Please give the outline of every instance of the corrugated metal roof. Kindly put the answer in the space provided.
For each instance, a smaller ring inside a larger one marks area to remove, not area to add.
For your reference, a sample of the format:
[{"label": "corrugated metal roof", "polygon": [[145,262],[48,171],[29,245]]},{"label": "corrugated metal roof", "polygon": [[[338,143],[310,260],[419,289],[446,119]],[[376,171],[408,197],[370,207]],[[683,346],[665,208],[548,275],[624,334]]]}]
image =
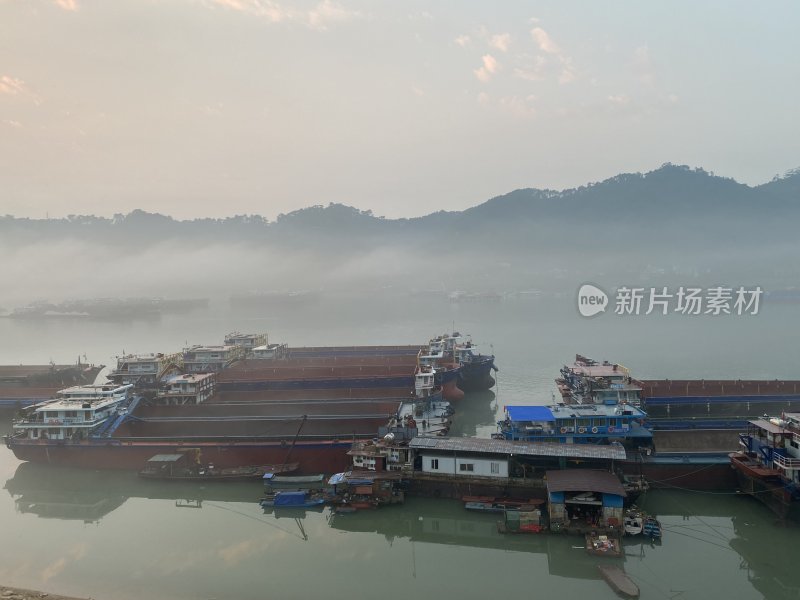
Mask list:
[{"label": "corrugated metal roof", "polygon": [[554,422],[555,418],[551,410],[545,406],[507,406],[506,410],[511,421],[531,421]]},{"label": "corrugated metal roof", "polygon": [[597,492],[623,496],[627,495],[622,484],[617,476],[610,472],[584,469],[568,469],[564,470],[550,470],[546,472],[546,484],[549,492]]},{"label": "corrugated metal roof", "polygon": [[431,450],[439,452],[456,452],[530,456],[541,456],[579,458],[588,458],[622,460],[626,459],[626,453],[622,445],[617,443],[605,445],[591,444],[534,443],[467,437],[417,437],[410,440],[409,447],[416,450]]},{"label": "corrugated metal roof", "polygon": [[750,423],[772,434],[792,435],[793,430],[789,428],[788,423],[784,425],[778,425],[766,419],[758,419],[750,421]]},{"label": "corrugated metal roof", "polygon": [[148,459],[148,462],[174,462],[178,461],[183,458],[184,458],[185,454],[158,454]]}]

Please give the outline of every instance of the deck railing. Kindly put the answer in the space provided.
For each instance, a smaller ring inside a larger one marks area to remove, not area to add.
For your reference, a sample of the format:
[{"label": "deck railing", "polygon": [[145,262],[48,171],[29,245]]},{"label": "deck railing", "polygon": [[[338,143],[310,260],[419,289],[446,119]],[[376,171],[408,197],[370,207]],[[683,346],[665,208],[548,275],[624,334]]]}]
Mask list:
[{"label": "deck railing", "polygon": [[773,462],[779,467],[783,469],[800,469],[800,458],[795,458],[776,453],[773,454]]}]

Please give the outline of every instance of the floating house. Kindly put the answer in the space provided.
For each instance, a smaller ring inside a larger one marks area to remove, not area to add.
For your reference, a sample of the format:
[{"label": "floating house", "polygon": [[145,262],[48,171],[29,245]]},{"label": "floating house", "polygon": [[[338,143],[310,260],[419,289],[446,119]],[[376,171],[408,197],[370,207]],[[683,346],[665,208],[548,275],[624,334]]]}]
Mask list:
[{"label": "floating house", "polygon": [[538,470],[542,471],[546,468],[565,468],[569,462],[578,463],[582,466],[608,467],[616,460],[626,460],[626,450],[618,443],[603,445],[543,443],[531,443],[492,439],[449,437],[416,437],[408,443],[416,469],[426,474],[504,479],[529,476]]},{"label": "floating house", "polygon": [[620,531],[623,521],[623,503],[627,494],[620,480],[614,474],[605,471],[582,469],[546,471],[546,482],[550,528],[553,532],[565,530],[572,532],[601,531]]}]

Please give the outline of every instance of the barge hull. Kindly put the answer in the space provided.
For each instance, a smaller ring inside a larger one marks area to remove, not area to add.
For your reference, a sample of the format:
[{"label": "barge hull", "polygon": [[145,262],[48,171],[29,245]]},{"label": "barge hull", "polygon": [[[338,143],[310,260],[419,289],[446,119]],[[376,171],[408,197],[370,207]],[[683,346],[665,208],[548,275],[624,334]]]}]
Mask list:
[{"label": "barge hull", "polygon": [[352,461],[347,453],[352,444],[352,438],[332,441],[299,442],[292,447],[291,443],[246,441],[150,441],[131,439],[121,439],[98,442],[66,443],[59,445],[13,441],[7,443],[17,458],[24,461],[53,465],[93,469],[141,470],[152,456],[159,454],[173,454],[189,448],[200,448],[204,462],[212,463],[219,468],[236,467],[257,464],[282,464],[286,462],[299,463],[298,473],[332,473],[346,470]]}]

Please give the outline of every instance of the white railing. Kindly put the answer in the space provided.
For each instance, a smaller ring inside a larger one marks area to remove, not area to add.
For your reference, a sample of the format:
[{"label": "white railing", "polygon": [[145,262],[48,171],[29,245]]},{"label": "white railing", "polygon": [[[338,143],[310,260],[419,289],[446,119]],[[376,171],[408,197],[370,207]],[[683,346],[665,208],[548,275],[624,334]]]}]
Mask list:
[{"label": "white railing", "polygon": [[103,416],[92,419],[72,418],[66,418],[58,419],[54,418],[38,419],[27,419],[15,421],[13,422],[14,426],[41,427],[56,426],[72,426],[76,425],[83,426],[89,426],[99,423],[107,417]]},{"label": "white railing", "polygon": [[781,468],[786,469],[800,469],[800,458],[788,457],[777,454],[773,454],[773,462]]}]

